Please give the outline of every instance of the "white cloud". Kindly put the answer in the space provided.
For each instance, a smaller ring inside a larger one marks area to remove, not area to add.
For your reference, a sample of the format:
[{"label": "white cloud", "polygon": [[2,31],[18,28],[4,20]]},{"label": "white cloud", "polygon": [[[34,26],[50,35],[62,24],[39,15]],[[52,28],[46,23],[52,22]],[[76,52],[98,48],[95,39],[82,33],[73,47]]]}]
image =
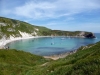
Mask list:
[{"label": "white cloud", "polygon": [[[62,30],[80,30],[78,29],[83,30],[91,30],[95,31],[100,30],[100,24],[99,19],[100,19],[99,17],[100,15],[95,13],[93,12],[97,12],[98,13],[100,10],[100,0],[14,0],[16,1],[10,0],[1,0],[0,3],[0,14],[1,16],[13,18],[21,20],[28,22],[30,22],[32,25],[33,23],[37,25],[45,26],[49,27],[53,29],[58,29],[56,28],[61,29],[62,27]],[[91,15],[92,16],[85,16],[88,15],[84,13],[87,13]],[[90,24],[86,22],[90,22],[91,24]],[[91,23],[93,21],[94,23]],[[95,24],[97,23],[98,21],[98,24]],[[92,12],[94,13],[91,13]],[[80,25],[77,25],[78,24]]]},{"label": "white cloud", "polygon": [[33,1],[31,0],[30,2],[30,0],[24,4],[19,6],[13,7],[10,9],[8,9],[9,13],[7,14],[12,13],[16,15],[21,16],[28,18],[39,19],[41,18],[42,19],[46,18],[44,19],[51,18],[58,18],[64,16],[68,16],[76,14],[83,12],[90,12],[95,10],[96,9],[100,9],[100,1],[98,0],[63,0],[47,1]]},{"label": "white cloud", "polygon": [[37,3],[36,3],[32,1],[33,2],[29,2],[27,3],[23,6],[16,7],[15,10],[14,14],[21,16],[24,16],[30,18],[35,18],[35,19],[44,17],[44,18],[52,16],[53,12],[51,12],[51,10],[54,11],[51,9],[56,8],[50,3],[46,2],[40,3],[41,2]]}]

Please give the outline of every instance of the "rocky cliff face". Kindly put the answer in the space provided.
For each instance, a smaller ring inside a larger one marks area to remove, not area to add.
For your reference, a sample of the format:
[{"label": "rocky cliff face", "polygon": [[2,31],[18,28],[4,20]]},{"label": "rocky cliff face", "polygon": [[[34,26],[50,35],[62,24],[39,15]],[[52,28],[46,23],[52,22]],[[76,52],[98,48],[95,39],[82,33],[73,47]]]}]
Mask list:
[{"label": "rocky cliff face", "polygon": [[85,37],[88,38],[95,38],[95,35],[92,33],[88,33],[90,34],[86,34]]}]

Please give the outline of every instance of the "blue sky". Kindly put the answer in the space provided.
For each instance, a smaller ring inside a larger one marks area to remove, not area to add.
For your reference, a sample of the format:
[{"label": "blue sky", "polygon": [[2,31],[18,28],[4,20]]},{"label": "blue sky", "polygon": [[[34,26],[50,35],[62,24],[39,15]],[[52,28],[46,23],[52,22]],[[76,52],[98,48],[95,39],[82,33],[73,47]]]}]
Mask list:
[{"label": "blue sky", "polygon": [[43,26],[53,29],[59,30],[74,31],[89,31],[97,33],[100,33],[100,0],[0,0],[0,16],[5,17],[16,19],[27,22],[34,25]]}]

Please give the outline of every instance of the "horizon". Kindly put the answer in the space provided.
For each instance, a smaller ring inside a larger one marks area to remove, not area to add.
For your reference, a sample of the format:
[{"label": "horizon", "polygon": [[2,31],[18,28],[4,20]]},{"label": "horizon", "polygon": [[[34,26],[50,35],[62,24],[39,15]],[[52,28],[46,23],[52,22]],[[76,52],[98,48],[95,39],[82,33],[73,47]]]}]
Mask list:
[{"label": "horizon", "polygon": [[0,0],[0,16],[3,17],[19,20],[29,23],[33,25],[42,26],[49,28],[53,30],[57,30],[72,31],[87,31],[96,33],[100,33],[100,2],[99,0],[86,0],[88,1],[80,0],[81,1],[75,0],[54,0],[56,1],[50,0],[46,1],[46,0],[16,0],[18,1],[12,0]]}]

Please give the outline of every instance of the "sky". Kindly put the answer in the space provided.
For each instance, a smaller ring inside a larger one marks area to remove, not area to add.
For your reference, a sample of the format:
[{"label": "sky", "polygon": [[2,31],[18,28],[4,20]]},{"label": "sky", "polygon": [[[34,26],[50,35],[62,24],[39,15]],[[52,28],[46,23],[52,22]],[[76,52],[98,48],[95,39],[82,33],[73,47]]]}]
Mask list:
[{"label": "sky", "polygon": [[44,26],[51,29],[56,30],[73,31],[88,31],[96,33],[100,33],[100,0],[0,0],[0,16],[10,18],[19,20],[27,22],[33,25]]}]

